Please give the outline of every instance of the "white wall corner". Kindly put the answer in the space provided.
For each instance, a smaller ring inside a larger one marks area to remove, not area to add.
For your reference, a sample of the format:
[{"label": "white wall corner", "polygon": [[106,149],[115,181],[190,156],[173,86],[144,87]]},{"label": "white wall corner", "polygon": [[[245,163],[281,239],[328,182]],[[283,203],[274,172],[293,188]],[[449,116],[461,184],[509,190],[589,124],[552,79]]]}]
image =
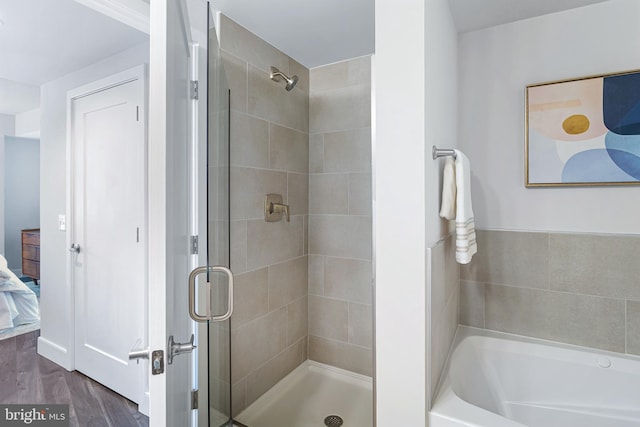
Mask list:
[{"label": "white wall corner", "polygon": [[15,119],[15,135],[19,137],[40,139],[40,118],[41,114],[40,107],[36,109],[16,114]]},{"label": "white wall corner", "polygon": [[141,0],[74,0],[77,2],[138,30],[147,34],[150,33],[149,3]]}]

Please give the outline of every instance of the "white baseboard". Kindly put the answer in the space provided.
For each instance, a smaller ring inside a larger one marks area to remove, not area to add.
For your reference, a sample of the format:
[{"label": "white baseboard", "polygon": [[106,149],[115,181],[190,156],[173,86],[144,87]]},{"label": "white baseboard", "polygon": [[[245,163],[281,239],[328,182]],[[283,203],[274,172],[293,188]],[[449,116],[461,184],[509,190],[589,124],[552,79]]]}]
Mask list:
[{"label": "white baseboard", "polygon": [[70,371],[74,369],[73,363],[70,359],[70,355],[67,349],[52,342],[41,336],[39,336],[37,344],[37,350],[38,354],[46,358]]}]

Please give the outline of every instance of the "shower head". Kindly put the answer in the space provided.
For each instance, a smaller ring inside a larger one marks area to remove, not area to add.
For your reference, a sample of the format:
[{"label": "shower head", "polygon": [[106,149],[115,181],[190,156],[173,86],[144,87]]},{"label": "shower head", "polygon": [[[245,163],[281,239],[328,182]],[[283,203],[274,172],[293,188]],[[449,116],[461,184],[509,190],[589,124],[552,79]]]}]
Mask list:
[{"label": "shower head", "polygon": [[294,75],[290,78],[283,73],[275,67],[271,66],[270,78],[275,81],[279,81],[283,79],[286,81],[286,91],[290,91],[294,88],[298,81],[298,76]]}]

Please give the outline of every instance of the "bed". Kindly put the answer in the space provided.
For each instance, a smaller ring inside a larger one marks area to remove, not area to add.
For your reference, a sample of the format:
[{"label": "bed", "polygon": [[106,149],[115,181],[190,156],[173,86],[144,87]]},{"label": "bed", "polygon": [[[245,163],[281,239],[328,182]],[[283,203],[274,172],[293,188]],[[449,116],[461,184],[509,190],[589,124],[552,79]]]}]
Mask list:
[{"label": "bed", "polygon": [[38,300],[35,293],[30,289],[12,272],[7,267],[7,260],[0,254],[0,331],[35,322],[40,319]]}]

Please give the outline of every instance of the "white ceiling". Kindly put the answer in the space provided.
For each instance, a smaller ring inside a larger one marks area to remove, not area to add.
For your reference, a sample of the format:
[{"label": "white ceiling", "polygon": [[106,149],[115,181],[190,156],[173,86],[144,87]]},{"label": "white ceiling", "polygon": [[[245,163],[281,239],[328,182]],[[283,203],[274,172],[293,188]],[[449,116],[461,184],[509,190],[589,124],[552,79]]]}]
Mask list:
[{"label": "white ceiling", "polygon": [[449,0],[451,12],[459,32],[466,32],[548,14],[601,2],[609,0]]},{"label": "white ceiling", "polygon": [[[34,95],[34,88],[45,82],[55,79],[147,40],[148,36],[71,0],[0,0],[0,19],[4,24],[0,26],[0,113],[10,114],[35,108],[40,99]],[[212,0],[213,8],[222,12],[306,66],[311,68],[355,57],[374,53],[374,0]],[[459,32],[465,32],[609,0],[449,0],[453,17]],[[10,98],[19,98],[21,102],[13,102]]]},{"label": "white ceiling", "polygon": [[[374,53],[374,0],[212,0],[213,9],[223,13],[309,68],[315,67],[355,57]],[[451,10],[458,32],[465,32],[584,6],[608,0],[449,0]]]},{"label": "white ceiling", "polygon": [[[53,80],[138,44],[148,40],[147,35],[77,3],[73,0],[0,0],[0,20],[4,22],[0,27],[0,80],[0,109],[0,113],[13,114],[20,111],[8,112],[12,110],[26,108],[3,96],[3,89],[13,95],[18,91],[26,87],[25,98],[33,91],[27,87],[37,87],[43,83]],[[20,83],[11,87],[11,81]],[[6,105],[10,101],[16,106]]]},{"label": "white ceiling", "polygon": [[213,0],[212,5],[215,10],[221,11],[227,16],[240,24],[307,67],[311,68],[373,53],[374,49],[374,0]]}]

